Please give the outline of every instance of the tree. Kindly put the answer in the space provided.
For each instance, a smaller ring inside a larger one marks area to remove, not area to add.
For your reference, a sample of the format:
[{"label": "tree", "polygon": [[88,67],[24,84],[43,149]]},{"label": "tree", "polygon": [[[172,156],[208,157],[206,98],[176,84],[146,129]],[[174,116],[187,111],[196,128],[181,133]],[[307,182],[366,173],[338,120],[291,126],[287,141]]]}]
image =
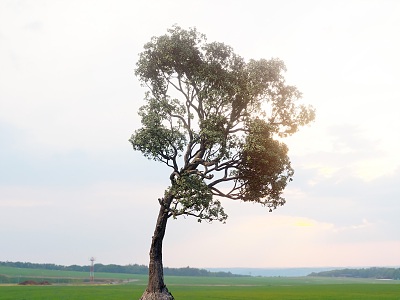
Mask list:
[{"label": "tree", "polygon": [[145,157],[162,163],[171,169],[170,185],[158,200],[160,207],[150,251],[149,276],[148,286],[141,299],[173,299],[163,281],[162,245],[168,219],[184,215],[211,222],[215,220],[224,222],[227,217],[219,198],[260,203],[271,211],[286,202],[281,194],[294,173],[288,157],[288,147],[279,140],[296,132],[300,126],[307,124],[315,118],[314,108],[296,104],[301,95],[296,87],[287,85],[282,74],[286,69],[284,63],[278,59],[246,61],[234,53],[232,48],[222,43],[214,42],[208,43],[205,36],[193,28],[186,30],[174,25],[165,35],[151,38],[140,55],[135,73],[148,89],[145,95],[146,104],[139,109],[142,126],[129,138],[134,150],[141,151]]}]

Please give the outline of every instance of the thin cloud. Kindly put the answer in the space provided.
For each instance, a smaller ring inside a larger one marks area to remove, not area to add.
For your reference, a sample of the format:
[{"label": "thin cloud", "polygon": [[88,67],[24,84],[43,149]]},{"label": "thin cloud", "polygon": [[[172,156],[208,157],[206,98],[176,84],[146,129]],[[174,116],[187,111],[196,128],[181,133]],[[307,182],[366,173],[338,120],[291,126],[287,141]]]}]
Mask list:
[{"label": "thin cloud", "polygon": [[[135,62],[144,45],[153,36],[161,35],[175,22],[185,28],[194,26],[207,35],[209,41],[220,41],[232,46],[244,59],[280,57],[287,65],[286,81],[303,91],[303,99],[317,108],[317,120],[286,141],[296,176],[284,192],[288,203],[271,214],[259,205],[221,200],[229,217],[226,224],[199,224],[190,218],[171,221],[168,225],[164,257],[166,266],[269,266],[392,265],[398,256],[400,230],[399,211],[400,152],[398,111],[400,63],[399,24],[400,4],[396,1],[288,1],[280,2],[260,1],[250,6],[242,1],[205,1],[202,5],[182,0],[167,1],[119,1],[112,3],[99,0],[94,6],[91,1],[49,2],[0,2],[0,201],[0,225],[3,259],[73,264],[88,263],[87,258],[93,255],[100,257],[102,263],[147,263],[150,242],[158,206],[157,200],[168,186],[169,170],[133,152],[127,139],[141,124],[136,112],[143,103],[144,90],[134,75]],[[265,19],[265,11],[273,12]]]}]

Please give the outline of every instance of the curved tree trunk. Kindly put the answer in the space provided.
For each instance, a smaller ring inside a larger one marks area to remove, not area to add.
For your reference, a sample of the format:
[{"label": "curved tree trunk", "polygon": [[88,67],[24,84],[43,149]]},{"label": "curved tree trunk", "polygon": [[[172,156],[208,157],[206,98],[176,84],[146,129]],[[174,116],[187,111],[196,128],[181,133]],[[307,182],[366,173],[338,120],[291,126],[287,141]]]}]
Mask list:
[{"label": "curved tree trunk", "polygon": [[148,285],[140,300],[173,300],[174,298],[167,288],[164,282],[163,270],[162,255],[162,247],[163,239],[165,234],[166,226],[168,218],[168,209],[170,206],[174,196],[169,195],[162,199],[161,200],[164,205],[160,205],[160,208],[154,233],[152,240],[150,251],[149,278]]}]

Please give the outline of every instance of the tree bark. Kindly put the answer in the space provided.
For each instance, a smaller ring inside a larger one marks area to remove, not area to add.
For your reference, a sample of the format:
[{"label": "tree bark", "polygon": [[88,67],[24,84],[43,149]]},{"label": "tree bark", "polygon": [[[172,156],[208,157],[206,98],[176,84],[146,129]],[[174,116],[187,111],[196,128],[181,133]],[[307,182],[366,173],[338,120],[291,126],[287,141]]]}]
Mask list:
[{"label": "tree bark", "polygon": [[152,239],[150,251],[149,276],[148,285],[140,300],[173,300],[174,298],[167,288],[164,282],[163,270],[162,255],[162,245],[167,223],[168,218],[169,208],[173,199],[173,195],[168,195],[162,199],[156,225]]}]

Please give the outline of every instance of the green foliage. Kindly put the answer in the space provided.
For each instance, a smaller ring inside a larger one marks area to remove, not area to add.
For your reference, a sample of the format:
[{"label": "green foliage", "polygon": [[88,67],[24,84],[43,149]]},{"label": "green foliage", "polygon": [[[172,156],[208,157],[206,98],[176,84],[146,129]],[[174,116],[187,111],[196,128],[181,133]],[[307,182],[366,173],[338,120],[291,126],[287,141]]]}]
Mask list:
[{"label": "green foliage", "polygon": [[278,59],[263,59],[246,61],[234,52],[232,48],[222,43],[214,42],[208,43],[206,37],[195,29],[185,30],[175,25],[165,35],[154,37],[144,46],[144,50],[140,55],[135,72],[144,86],[149,87],[145,99],[146,104],[140,108],[139,114],[142,121],[142,127],[131,136],[130,141],[134,149],[142,152],[147,158],[162,162],[172,169],[170,177],[171,186],[165,193],[173,198],[170,207],[164,206],[170,211],[170,216],[189,215],[208,221],[216,220],[225,221],[226,216],[217,197],[262,203],[271,210],[285,203],[285,199],[281,195],[288,182],[292,180],[293,173],[287,153],[287,147],[276,139],[293,134],[302,126],[311,122],[315,116],[314,108],[296,103],[302,97],[297,88],[286,84],[283,75],[286,70],[284,63]]},{"label": "green foliage", "polygon": [[344,277],[365,278],[388,279],[400,280],[400,268],[393,268],[375,267],[370,268],[352,269],[345,269],[326,271],[316,273],[312,273],[308,276],[333,277]]},{"label": "green foliage", "polygon": [[[136,131],[135,137],[132,141],[135,150],[139,150],[147,157],[155,160],[168,161],[174,158],[183,148],[186,141],[185,135],[180,132],[180,128],[181,124],[173,125],[171,115],[176,114],[180,114],[184,112],[184,108],[180,107],[176,100],[170,101],[166,99],[160,99],[158,101],[147,94],[146,99],[148,104],[140,108],[139,114],[142,118],[143,127]],[[164,124],[165,120],[169,121],[169,127]]]},{"label": "green foliage", "polygon": [[236,173],[242,182],[239,196],[247,201],[259,202],[267,206],[271,209],[284,204],[286,200],[280,196],[288,181],[291,181],[294,172],[291,166],[290,161],[287,155],[288,149],[286,145],[274,139],[271,135],[271,128],[267,122],[259,119],[254,119],[248,126],[248,134],[244,145],[241,159],[242,163]]},{"label": "green foliage", "polygon": [[[88,278],[90,267],[88,266],[80,266],[76,265],[66,266],[51,264],[43,264],[24,262],[0,262],[0,278],[1,282],[6,283],[6,282],[15,283],[18,281],[32,279],[39,277],[45,278],[51,282],[58,282],[60,278]],[[123,266],[114,264],[105,265],[101,264],[95,264],[95,278],[105,278],[124,279],[131,278],[131,274],[140,275],[147,275],[149,271],[147,266],[143,265],[133,264]],[[188,267],[182,268],[168,268],[168,267],[163,269],[166,275],[177,276],[195,276],[218,277],[240,277],[240,275],[235,275],[229,272],[214,272],[203,269],[193,268]],[[52,278],[57,278],[54,280],[50,279]]]},{"label": "green foliage", "polygon": [[169,193],[173,193],[174,197],[173,207],[171,209],[171,215],[175,218],[178,216],[183,214],[197,217],[199,222],[203,220],[210,221],[210,222],[214,220],[225,221],[227,217],[219,201],[213,199],[212,191],[202,179],[201,177],[195,174],[187,174],[187,173],[175,179],[173,186],[169,189]]}]

